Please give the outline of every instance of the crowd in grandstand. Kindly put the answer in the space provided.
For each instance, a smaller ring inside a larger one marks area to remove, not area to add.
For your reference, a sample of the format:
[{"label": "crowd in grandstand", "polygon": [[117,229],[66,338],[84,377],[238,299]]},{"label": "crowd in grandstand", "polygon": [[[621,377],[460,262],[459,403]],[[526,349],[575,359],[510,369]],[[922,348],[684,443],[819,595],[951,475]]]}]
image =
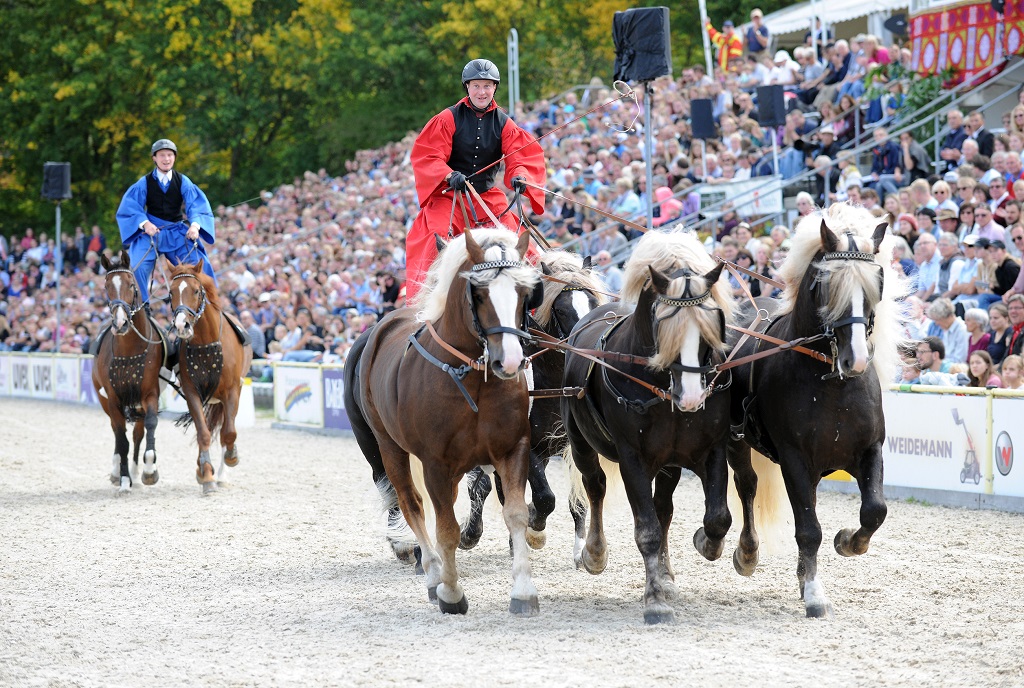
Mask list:
[{"label": "crowd in grandstand", "polygon": [[[899,245],[894,260],[916,281],[917,292],[908,298],[909,334],[919,340],[916,365],[906,367],[904,379],[949,382],[960,371],[972,384],[1020,386],[1024,315],[1024,275],[1019,268],[1024,239],[1020,198],[1024,201],[1024,95],[995,132],[989,129],[982,112],[945,112],[947,127],[937,160],[908,132],[889,138],[909,79],[909,50],[865,34],[838,40],[821,28],[792,52],[773,49],[771,32],[758,9],[739,32],[731,22],[708,29],[719,55],[713,75],[698,64],[684,69],[679,77],[656,80],[651,117],[598,80],[557,98],[518,106],[516,123],[540,139],[548,164],[546,211],[530,218],[550,241],[591,256],[613,290],[622,277],[616,262],[633,232],[586,207],[591,205],[624,218],[643,219],[650,193],[657,204],[655,226],[698,218],[702,200],[694,188],[774,174],[773,141],[777,144],[782,177],[810,176],[797,198],[795,221],[829,202],[850,201],[892,218]],[[310,172],[261,195],[260,203],[215,208],[217,241],[206,248],[217,273],[221,305],[238,316],[252,335],[256,357],[274,360],[341,362],[355,338],[385,313],[404,304],[404,243],[420,207],[409,161],[415,133],[402,140],[356,154],[339,173]],[[0,244],[0,351],[56,351],[55,266],[62,260],[60,352],[86,352],[108,315],[101,260],[121,248],[107,245],[99,224],[66,232],[59,247],[49,232],[25,228]],[[762,223],[726,207],[708,237],[708,249],[770,277],[788,249],[787,227]],[[757,85],[783,85],[789,106],[785,126],[765,128],[758,123]],[[710,98],[718,136],[700,144],[692,137],[690,102]],[[869,170],[843,147],[853,141],[874,141]],[[652,160],[645,161],[642,127],[653,126],[655,142]],[[737,295],[746,287],[770,296],[760,281],[733,282]],[[165,276],[156,268],[153,296],[166,294]],[[154,303],[154,315],[166,324],[168,308]],[[646,167],[650,163],[654,188],[647,189]],[[578,121],[577,116],[604,103],[597,111]]]}]

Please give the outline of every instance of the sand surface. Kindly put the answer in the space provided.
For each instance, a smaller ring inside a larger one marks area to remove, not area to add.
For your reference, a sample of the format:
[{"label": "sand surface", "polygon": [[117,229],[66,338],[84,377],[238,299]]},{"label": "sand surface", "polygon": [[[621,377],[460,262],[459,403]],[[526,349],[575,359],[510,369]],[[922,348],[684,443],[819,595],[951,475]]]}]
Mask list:
[{"label": "sand surface", "polygon": [[0,444],[0,686],[19,686],[715,686],[1024,685],[1024,543],[1024,516],[895,502],[866,556],[839,558],[830,544],[837,529],[856,525],[859,498],[822,492],[818,511],[825,533],[819,572],[837,612],[832,620],[807,620],[797,592],[795,546],[763,560],[749,580],[735,574],[729,557],[738,535],[735,523],[722,560],[707,563],[692,548],[691,538],[701,519],[702,494],[697,479],[684,477],[677,492],[671,545],[679,590],[674,626],[645,627],[641,618],[643,571],[625,501],[608,509],[609,566],[599,577],[574,569],[564,473],[554,463],[548,471],[560,502],[548,525],[548,545],[531,556],[542,614],[532,619],[511,618],[507,610],[511,580],[506,531],[496,508],[487,509],[484,539],[475,550],[459,553],[459,566],[470,607],[467,617],[443,616],[428,602],[423,580],[393,558],[385,546],[375,491],[354,440],[270,428],[268,419],[240,434],[241,462],[218,493],[204,498],[194,478],[195,451],[190,438],[164,419],[158,429],[160,483],[118,497],[107,479],[114,440],[101,410],[41,402],[2,400],[3,440]]}]

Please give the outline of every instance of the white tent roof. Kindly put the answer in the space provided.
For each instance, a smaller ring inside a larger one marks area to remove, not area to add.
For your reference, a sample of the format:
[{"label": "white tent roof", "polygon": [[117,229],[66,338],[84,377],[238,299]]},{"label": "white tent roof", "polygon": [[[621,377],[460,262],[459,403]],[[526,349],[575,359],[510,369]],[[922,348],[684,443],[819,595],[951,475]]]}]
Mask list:
[{"label": "white tent roof", "polygon": [[806,2],[799,3],[765,16],[764,23],[775,36],[795,32],[805,32],[809,30],[812,15],[820,16],[825,24],[831,25],[876,13],[892,14],[897,10],[906,10],[909,6],[909,0],[820,0],[814,3]]}]

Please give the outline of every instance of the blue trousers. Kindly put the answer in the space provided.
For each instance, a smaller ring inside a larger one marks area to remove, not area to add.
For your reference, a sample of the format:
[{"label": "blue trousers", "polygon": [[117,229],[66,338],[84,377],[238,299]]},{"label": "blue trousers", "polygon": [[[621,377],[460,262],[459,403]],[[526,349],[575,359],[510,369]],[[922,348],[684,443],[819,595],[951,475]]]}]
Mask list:
[{"label": "blue trousers", "polygon": [[172,264],[190,263],[194,264],[203,258],[203,272],[216,282],[216,278],[202,242],[200,241],[194,243],[186,239],[187,224],[180,223],[163,229],[152,238],[143,233],[133,240],[128,248],[129,254],[139,288],[141,297],[144,302],[149,301],[149,285],[158,255],[167,257]]}]

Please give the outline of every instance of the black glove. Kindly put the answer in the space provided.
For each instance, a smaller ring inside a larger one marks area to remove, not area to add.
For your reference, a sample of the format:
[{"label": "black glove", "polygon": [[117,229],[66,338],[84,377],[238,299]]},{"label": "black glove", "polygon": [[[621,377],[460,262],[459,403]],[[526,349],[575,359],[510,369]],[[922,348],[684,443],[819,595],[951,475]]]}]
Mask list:
[{"label": "black glove", "polygon": [[514,191],[521,193],[525,193],[527,187],[525,183],[526,181],[525,177],[521,176],[514,176],[511,181],[511,186]]},{"label": "black glove", "polygon": [[456,191],[465,191],[467,187],[467,183],[465,175],[457,171],[453,171],[448,180],[449,188]]}]

